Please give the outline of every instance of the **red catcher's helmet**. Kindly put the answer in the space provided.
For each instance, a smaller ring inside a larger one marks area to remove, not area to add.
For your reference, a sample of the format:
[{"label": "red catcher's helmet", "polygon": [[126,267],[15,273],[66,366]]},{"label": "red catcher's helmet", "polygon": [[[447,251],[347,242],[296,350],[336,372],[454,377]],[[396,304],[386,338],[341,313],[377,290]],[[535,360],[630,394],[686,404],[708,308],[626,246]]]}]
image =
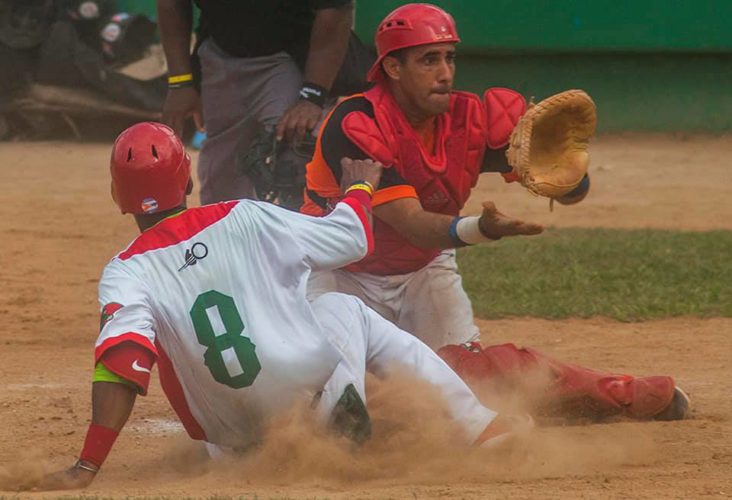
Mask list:
[{"label": "red catcher's helmet", "polygon": [[190,158],[180,140],[168,126],[153,122],[143,122],[134,125],[123,131],[116,139],[112,151],[110,167],[112,181],[111,185],[112,197],[123,213],[142,214],[150,214],[170,209],[180,205],[185,200],[187,187],[190,176]]},{"label": "red catcher's helmet", "polygon": [[373,82],[377,81],[382,75],[381,63],[384,57],[396,50],[404,48],[443,42],[460,42],[454,20],[451,15],[440,8],[431,4],[413,3],[399,7],[386,16],[377,29],[375,40],[378,58],[367,74],[368,81]]}]

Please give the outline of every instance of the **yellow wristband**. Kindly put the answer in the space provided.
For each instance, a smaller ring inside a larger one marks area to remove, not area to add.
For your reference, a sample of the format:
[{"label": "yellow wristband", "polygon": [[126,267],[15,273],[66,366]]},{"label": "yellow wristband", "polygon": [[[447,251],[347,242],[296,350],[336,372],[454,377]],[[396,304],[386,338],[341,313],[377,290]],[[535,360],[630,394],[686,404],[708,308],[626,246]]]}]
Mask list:
[{"label": "yellow wristband", "polygon": [[176,84],[191,81],[193,80],[193,74],[191,73],[187,73],[189,74],[185,74],[169,76],[167,80],[169,85],[170,84]]},{"label": "yellow wristband", "polygon": [[374,190],[373,186],[367,181],[360,181],[350,185],[345,192],[346,194],[353,190],[359,189],[368,192],[369,196],[373,196]]}]

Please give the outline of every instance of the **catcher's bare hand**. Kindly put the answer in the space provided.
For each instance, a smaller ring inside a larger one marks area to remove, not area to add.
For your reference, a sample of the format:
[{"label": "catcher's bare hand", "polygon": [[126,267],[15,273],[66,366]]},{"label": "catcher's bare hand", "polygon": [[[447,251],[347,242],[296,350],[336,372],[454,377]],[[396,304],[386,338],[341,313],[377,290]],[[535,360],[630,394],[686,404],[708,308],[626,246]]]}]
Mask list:
[{"label": "catcher's bare hand", "polygon": [[485,236],[495,239],[506,236],[527,235],[533,235],[541,233],[544,227],[538,224],[525,222],[508,216],[497,210],[496,206],[493,202],[487,201],[482,203],[483,211],[479,221],[481,231]]},{"label": "catcher's bare hand", "polygon": [[203,131],[202,109],[200,95],[196,89],[191,87],[185,87],[176,89],[169,89],[163,106],[162,115],[162,121],[173,129],[178,136],[182,136],[185,120],[188,116],[193,116],[195,124],[198,130]]},{"label": "catcher's bare hand", "polygon": [[95,472],[79,467],[79,461],[76,464],[68,469],[49,474],[42,478],[33,486],[32,491],[39,491],[64,490],[73,489],[81,489],[86,487],[91,484],[96,474]]},{"label": "catcher's bare hand", "polygon": [[383,165],[377,161],[369,159],[363,160],[355,160],[345,157],[341,161],[342,172],[341,183],[341,191],[343,191],[356,181],[365,181],[369,183],[377,190],[383,169]]},{"label": "catcher's bare hand", "polygon": [[315,104],[305,100],[299,100],[287,110],[281,118],[277,126],[277,140],[281,140],[286,137],[289,140],[301,140],[306,134],[314,129],[322,114],[322,108]]}]

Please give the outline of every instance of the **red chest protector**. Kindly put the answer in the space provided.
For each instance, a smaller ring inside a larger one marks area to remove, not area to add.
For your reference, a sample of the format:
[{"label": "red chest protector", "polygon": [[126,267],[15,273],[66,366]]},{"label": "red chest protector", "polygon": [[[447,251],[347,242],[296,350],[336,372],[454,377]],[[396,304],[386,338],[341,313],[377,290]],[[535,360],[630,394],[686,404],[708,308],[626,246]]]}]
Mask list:
[{"label": "red chest protector", "polygon": [[[482,102],[475,94],[461,92],[452,92],[449,112],[437,117],[433,152],[426,151],[415,132],[389,92],[379,84],[364,94],[374,107],[375,122],[361,113],[350,113],[342,123],[343,130],[349,138],[372,157],[392,168],[414,188],[425,211],[449,215],[458,215],[478,179],[486,147],[485,124],[485,113]],[[401,274],[415,271],[423,267],[439,254],[439,250],[418,248],[412,245],[389,225],[375,218],[375,249],[373,254],[356,264],[350,266],[348,270],[383,275]]]}]

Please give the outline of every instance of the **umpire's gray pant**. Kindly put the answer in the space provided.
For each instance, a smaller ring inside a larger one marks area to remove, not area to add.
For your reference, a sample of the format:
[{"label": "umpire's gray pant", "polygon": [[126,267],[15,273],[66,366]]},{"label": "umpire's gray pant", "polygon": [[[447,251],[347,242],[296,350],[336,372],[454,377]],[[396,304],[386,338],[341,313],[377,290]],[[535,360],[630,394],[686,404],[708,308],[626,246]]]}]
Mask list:
[{"label": "umpire's gray pant", "polygon": [[236,157],[247,149],[259,130],[260,124],[275,125],[286,109],[296,101],[302,81],[302,74],[290,56],[283,52],[268,56],[249,58],[237,58],[229,56],[209,38],[199,47],[199,55],[202,67],[202,102],[204,122],[207,134],[198,161],[198,171],[201,203],[205,204],[241,198],[255,198],[254,186],[247,177],[239,175],[236,171]]}]

